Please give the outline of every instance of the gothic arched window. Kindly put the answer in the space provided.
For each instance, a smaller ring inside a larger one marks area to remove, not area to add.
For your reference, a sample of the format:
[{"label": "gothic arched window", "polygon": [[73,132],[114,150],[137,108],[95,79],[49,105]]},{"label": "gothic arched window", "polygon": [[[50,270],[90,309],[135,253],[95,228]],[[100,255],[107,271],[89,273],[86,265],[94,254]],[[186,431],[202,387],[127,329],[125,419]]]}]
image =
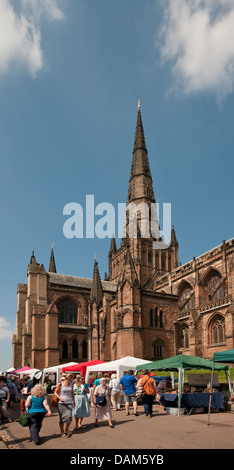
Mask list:
[{"label": "gothic arched window", "polygon": [[62,357],[63,359],[67,359],[68,357],[68,344],[66,340],[64,340],[62,346]]},{"label": "gothic arched window", "polygon": [[72,300],[70,299],[62,299],[57,305],[57,306],[59,313],[59,323],[62,324],[66,323],[73,324],[77,324],[78,308],[77,304]]},{"label": "gothic arched window", "polygon": [[189,299],[187,303],[185,304],[184,309],[187,310],[191,310],[189,309],[194,308],[195,304],[195,298],[193,294]]},{"label": "gothic arched window", "polygon": [[163,357],[163,345],[164,347],[163,341],[159,340],[157,341],[153,344],[153,355],[154,359],[162,359]]},{"label": "gothic arched window", "polygon": [[155,316],[155,327],[158,327],[158,310],[157,305],[154,310]]},{"label": "gothic arched window", "polygon": [[182,282],[179,287],[178,292],[180,299],[179,301],[180,309],[189,310],[192,308],[194,308],[195,302],[195,298],[193,293],[192,295],[193,290],[191,285],[186,281],[182,281]]},{"label": "gothic arched window", "polygon": [[215,287],[220,281],[222,277],[220,273],[218,271],[214,270],[213,269],[207,278],[205,284],[207,288],[208,286],[209,293],[213,293],[211,292],[214,291]]},{"label": "gothic arched window", "polygon": [[74,338],[72,342],[72,358],[78,359],[78,342],[76,338]]},{"label": "gothic arched window", "polygon": [[159,318],[159,322],[160,328],[163,328],[164,327],[163,322],[163,312],[164,311],[160,310]]},{"label": "gothic arched window", "polygon": [[153,309],[151,309],[150,312],[150,327],[153,327]]},{"label": "gothic arched window", "polygon": [[189,347],[189,329],[187,325],[185,325],[181,328],[180,337],[180,347],[184,349],[188,349]]},{"label": "gothic arched window", "polygon": [[83,359],[87,359],[87,342],[85,341],[83,341],[82,348],[82,357]]},{"label": "gothic arched window", "polygon": [[222,298],[226,296],[227,294],[227,289],[225,285],[221,285],[223,286],[219,287],[213,296],[213,300],[221,299]]},{"label": "gothic arched window", "polygon": [[224,317],[220,315],[216,315],[211,323],[210,328],[210,343],[212,344],[216,344],[225,342],[225,321]]}]

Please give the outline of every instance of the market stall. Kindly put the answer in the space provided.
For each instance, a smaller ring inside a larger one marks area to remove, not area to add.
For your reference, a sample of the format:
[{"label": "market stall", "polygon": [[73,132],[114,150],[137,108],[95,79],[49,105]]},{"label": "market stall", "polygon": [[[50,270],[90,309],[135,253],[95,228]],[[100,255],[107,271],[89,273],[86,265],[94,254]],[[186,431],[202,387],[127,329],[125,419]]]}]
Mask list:
[{"label": "market stall", "polygon": [[[145,369],[157,371],[178,371],[178,393],[177,395],[178,399],[177,404],[178,412],[178,416],[180,416],[180,410],[182,398],[182,393],[184,381],[184,376],[185,370],[212,370],[213,362],[199,357],[183,355],[182,354],[177,356],[154,362],[149,363],[144,365]],[[228,370],[228,367],[222,364],[215,364],[214,369],[218,371],[223,370]],[[138,371],[142,370],[142,367],[139,363],[136,368]]]},{"label": "market stall", "polygon": [[[196,408],[209,408],[210,393],[202,392],[197,392],[195,393],[190,393],[182,394],[180,407],[188,410]],[[178,407],[178,394],[169,394],[166,393],[161,395],[160,400],[163,406],[168,407]],[[212,408],[220,409],[224,409],[224,398],[222,393],[216,392],[212,397],[212,405],[211,403]]]},{"label": "market stall", "polygon": [[31,370],[26,370],[20,373],[20,375],[26,376],[26,375],[31,379],[41,371],[38,369],[29,369]]},{"label": "market stall", "polygon": [[104,363],[99,365],[87,367],[86,374],[86,380],[85,378],[86,383],[89,383],[90,378],[91,374],[96,374],[99,372],[116,373],[117,375],[117,380],[121,380],[120,379],[124,374],[126,372],[131,369],[135,371],[136,367],[137,364],[141,364],[141,365],[150,363],[149,362],[149,361],[136,358],[129,356],[113,361]]},{"label": "market stall", "polygon": [[84,376],[85,376],[87,367],[103,364],[105,363],[105,361],[95,360],[91,361],[74,364],[69,366],[65,366],[62,368],[62,372],[65,373],[65,372],[69,373],[80,374]]},{"label": "market stall", "polygon": [[39,369],[31,368],[27,366],[24,367],[20,369],[11,371],[10,374],[15,375],[15,374],[20,375],[21,378],[23,375],[27,375],[31,380],[40,370]]},{"label": "market stall", "polygon": [[[214,370],[216,369],[217,365],[221,363],[228,364],[233,364],[234,362],[234,349],[229,349],[231,350],[227,350],[219,352],[214,353],[213,358],[213,362],[211,380],[211,389],[209,405],[208,416],[208,426],[210,423],[210,411],[212,406],[213,392],[213,386]],[[228,372],[227,376],[230,394],[232,394],[232,390],[230,378],[230,374]]]},{"label": "market stall", "polygon": [[42,384],[45,382],[45,377],[51,376],[51,380],[55,381],[54,382],[55,385],[59,382],[61,378],[62,372],[63,367],[67,367],[76,364],[75,362],[69,362],[71,363],[57,365],[55,366],[45,368],[41,371],[41,375],[40,380]]},{"label": "market stall", "polygon": [[17,370],[15,370],[11,373],[18,374],[25,373],[25,372],[33,370],[30,368],[31,367],[25,366],[24,367]]}]

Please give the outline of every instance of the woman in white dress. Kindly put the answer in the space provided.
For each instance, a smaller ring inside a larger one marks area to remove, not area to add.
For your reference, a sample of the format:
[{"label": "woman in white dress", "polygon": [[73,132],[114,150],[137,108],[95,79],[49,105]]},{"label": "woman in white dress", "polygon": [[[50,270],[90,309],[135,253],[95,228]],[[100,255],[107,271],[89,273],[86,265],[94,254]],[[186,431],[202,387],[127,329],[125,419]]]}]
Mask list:
[{"label": "woman in white dress", "polygon": [[[95,389],[93,397],[95,409],[94,413],[95,415],[95,421],[94,425],[99,426],[98,420],[106,420],[108,421],[109,427],[114,428],[114,427],[111,420],[112,419],[111,406],[110,393],[111,395],[110,389],[107,384],[107,382],[106,378],[101,378],[100,381],[100,385],[98,385]],[[103,405],[99,404],[98,401],[99,403],[98,397],[105,397],[105,404]]]},{"label": "woman in white dress", "polygon": [[74,394],[75,398],[75,408],[73,409],[73,413],[72,413],[75,418],[75,426],[74,431],[78,429],[82,428],[82,422],[84,417],[89,417],[90,415],[90,409],[88,397],[89,391],[89,385],[85,384],[85,380],[84,376],[78,375],[76,379],[76,381],[73,387]]}]

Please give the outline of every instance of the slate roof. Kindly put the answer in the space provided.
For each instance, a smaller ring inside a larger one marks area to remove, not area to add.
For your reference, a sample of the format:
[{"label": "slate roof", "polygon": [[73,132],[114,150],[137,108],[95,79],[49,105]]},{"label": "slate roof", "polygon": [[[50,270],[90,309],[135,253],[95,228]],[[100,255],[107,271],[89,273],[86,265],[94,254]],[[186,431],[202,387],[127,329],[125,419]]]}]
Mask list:
[{"label": "slate roof", "polygon": [[[49,272],[48,274],[49,276],[49,282],[52,284],[61,285],[69,287],[72,287],[83,288],[91,290],[93,281],[93,279],[84,278],[61,274]],[[117,283],[106,281],[101,281],[102,285],[102,288],[104,292],[110,292],[115,293],[117,289]]]}]

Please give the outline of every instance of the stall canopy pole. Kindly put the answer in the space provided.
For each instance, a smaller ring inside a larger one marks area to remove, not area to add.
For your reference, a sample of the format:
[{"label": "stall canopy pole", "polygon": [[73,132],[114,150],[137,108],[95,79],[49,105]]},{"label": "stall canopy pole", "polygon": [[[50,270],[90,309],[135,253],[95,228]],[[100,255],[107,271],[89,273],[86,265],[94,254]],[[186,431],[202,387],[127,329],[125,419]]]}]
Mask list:
[{"label": "stall canopy pole", "polygon": [[178,370],[179,372],[179,376],[178,383],[179,381],[178,392],[178,417],[180,417],[180,411],[181,401],[182,393],[184,378],[184,370],[181,366]]},{"label": "stall canopy pole", "polygon": [[227,370],[225,372],[228,384],[229,390],[229,391],[232,397],[232,387],[230,377],[230,372],[231,371]]},{"label": "stall canopy pole", "polygon": [[207,423],[209,426],[210,422],[210,417],[211,403],[212,399],[213,385],[214,368],[215,364],[213,360],[212,369],[211,377],[210,390],[209,404],[208,415],[208,423]]}]

